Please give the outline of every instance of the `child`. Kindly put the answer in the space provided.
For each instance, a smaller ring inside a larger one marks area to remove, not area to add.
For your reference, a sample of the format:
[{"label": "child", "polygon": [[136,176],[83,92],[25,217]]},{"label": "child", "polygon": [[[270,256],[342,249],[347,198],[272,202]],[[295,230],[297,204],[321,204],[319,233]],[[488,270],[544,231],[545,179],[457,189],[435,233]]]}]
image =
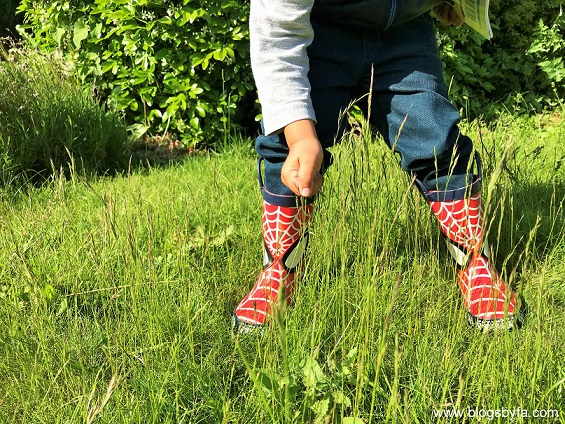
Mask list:
[{"label": "child", "polygon": [[[449,250],[458,265],[457,278],[471,325],[483,329],[503,328],[510,330],[518,323],[515,296],[500,278],[489,259],[489,248],[484,238],[480,162],[472,156],[472,141],[458,131],[460,115],[448,100],[437,49],[433,21],[428,12],[433,8],[442,21],[459,25],[462,21],[448,3],[436,4],[436,0],[291,0],[251,0],[250,29],[252,66],[263,111],[263,134],[256,139],[256,149],[264,166],[264,181],[260,174],[263,204],[264,267],[254,287],[234,310],[235,330],[244,332],[266,323],[280,301],[289,301],[292,296],[295,272],[301,261],[307,242],[307,227],[313,212],[314,197],[323,184],[322,172],[331,165],[331,156],[327,150],[344,133],[345,123],[341,117],[349,104],[372,90],[372,102],[364,104],[365,111],[388,145],[401,156],[400,167],[411,175],[439,222]],[[478,168],[478,175],[472,175],[473,164]]]}]

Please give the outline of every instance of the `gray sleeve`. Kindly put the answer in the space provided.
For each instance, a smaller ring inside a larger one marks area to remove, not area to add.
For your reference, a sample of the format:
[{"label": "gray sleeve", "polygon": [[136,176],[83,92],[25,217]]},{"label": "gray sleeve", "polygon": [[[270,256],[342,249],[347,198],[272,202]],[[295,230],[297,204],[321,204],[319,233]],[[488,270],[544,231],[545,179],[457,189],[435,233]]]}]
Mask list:
[{"label": "gray sleeve", "polygon": [[286,1],[282,0],[251,0],[250,25],[250,44],[252,68],[262,108],[264,130],[267,135],[279,132],[288,124],[301,119],[316,120],[310,97],[310,84],[308,79],[309,61],[306,49],[312,42],[314,35],[310,20],[310,14],[314,0],[305,1],[297,0]]}]

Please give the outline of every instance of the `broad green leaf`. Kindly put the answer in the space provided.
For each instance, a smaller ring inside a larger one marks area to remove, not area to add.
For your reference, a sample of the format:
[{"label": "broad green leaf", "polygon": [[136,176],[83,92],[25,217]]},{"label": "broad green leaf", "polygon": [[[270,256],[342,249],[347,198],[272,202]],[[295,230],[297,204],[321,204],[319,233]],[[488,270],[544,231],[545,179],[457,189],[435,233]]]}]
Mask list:
[{"label": "broad green leaf", "polygon": [[206,113],[203,107],[198,105],[195,108],[195,109],[200,117],[205,117]]},{"label": "broad green leaf", "polygon": [[357,349],[358,348],[354,347],[347,353],[346,357],[342,360],[340,364],[337,365],[337,369],[341,376],[346,377],[350,375],[352,371],[351,372],[351,368],[353,365],[357,356]]},{"label": "broad green leaf", "polygon": [[89,30],[89,28],[85,25],[83,20],[78,20],[75,22],[74,29],[73,42],[77,50],[80,49],[82,41],[83,41],[88,38]]},{"label": "broad green leaf", "polygon": [[198,129],[199,127],[199,118],[197,117],[192,117],[194,118],[190,119],[190,126],[195,129]]},{"label": "broad green leaf", "polygon": [[160,24],[167,25],[171,25],[172,23],[172,22],[171,18],[167,16],[159,19],[156,21]]},{"label": "broad green leaf", "polygon": [[132,17],[131,13],[126,9],[124,8],[119,10],[118,10],[110,14],[110,19],[119,21],[122,20],[130,20]]},{"label": "broad green leaf", "polygon": [[221,61],[223,61],[225,58],[227,53],[224,48],[223,50],[218,50],[213,53],[213,54],[214,59]]},{"label": "broad green leaf", "polygon": [[327,382],[327,378],[323,372],[320,366],[316,360],[308,356],[305,361],[302,369],[304,376],[304,383],[306,387],[310,389],[314,389],[319,388],[320,384],[325,385]]},{"label": "broad green leaf", "polygon": [[59,46],[61,45],[61,42],[62,38],[66,32],[65,28],[59,27],[58,28],[57,27],[53,36],[54,39]]},{"label": "broad green leaf", "polygon": [[330,407],[330,399],[328,398],[323,398],[323,399],[316,401],[311,407],[312,409],[315,413],[317,418],[324,419],[327,417],[328,411]]},{"label": "broad green leaf", "polygon": [[56,315],[59,316],[63,313],[68,309],[68,306],[67,297],[63,297],[61,301],[58,309]]},{"label": "broad green leaf", "polygon": [[154,117],[156,117],[160,119],[163,119],[163,113],[158,109],[152,109],[149,114],[149,118],[150,120]]},{"label": "broad green leaf", "polygon": [[150,128],[144,125],[145,124],[135,123],[137,124],[129,125],[127,129],[130,134],[130,139],[135,140],[137,140],[141,138],[149,129]]},{"label": "broad green leaf", "polygon": [[272,376],[269,376],[268,372],[263,370],[261,370],[257,372],[257,378],[259,383],[261,383],[262,387],[269,392],[272,392],[274,387],[273,381],[271,377]]},{"label": "broad green leaf", "polygon": [[349,398],[341,391],[335,391],[333,394],[333,398],[335,403],[342,404],[346,407],[350,407],[351,406],[351,402]]}]

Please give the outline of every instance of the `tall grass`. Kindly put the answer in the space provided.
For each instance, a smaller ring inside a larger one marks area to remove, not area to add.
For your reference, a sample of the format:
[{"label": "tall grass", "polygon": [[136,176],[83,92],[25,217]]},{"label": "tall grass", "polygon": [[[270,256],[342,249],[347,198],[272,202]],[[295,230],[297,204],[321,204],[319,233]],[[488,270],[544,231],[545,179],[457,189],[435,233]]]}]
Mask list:
[{"label": "tall grass", "polygon": [[334,151],[336,158],[317,204],[305,274],[300,277],[294,304],[261,335],[233,336],[230,325],[231,311],[253,284],[261,265],[260,197],[254,172],[255,162],[251,148],[239,145],[220,156],[196,157],[167,169],[154,169],[112,179],[55,178],[47,187],[29,190],[0,202],[0,417],[2,422],[198,423],[303,422],[383,423],[476,422],[471,418],[433,418],[433,410],[557,410],[562,415],[551,423],[565,421],[565,286],[562,273],[565,268],[565,177],[562,115],[525,121],[509,119],[490,131],[475,121],[466,130],[482,153],[486,176],[485,195],[489,213],[489,236],[497,267],[528,304],[528,317],[522,330],[486,336],[469,329],[455,279],[455,270],[430,211],[381,141],[353,135]]},{"label": "tall grass", "polygon": [[54,57],[48,57],[23,48],[13,48],[7,52],[0,46],[0,185],[16,185],[30,180],[41,181],[49,177],[53,170],[68,169],[67,164],[74,160],[77,173],[102,173],[127,167],[129,149],[126,129],[119,115],[104,110],[97,102],[92,93],[85,91],[69,70],[64,71],[64,62]]}]

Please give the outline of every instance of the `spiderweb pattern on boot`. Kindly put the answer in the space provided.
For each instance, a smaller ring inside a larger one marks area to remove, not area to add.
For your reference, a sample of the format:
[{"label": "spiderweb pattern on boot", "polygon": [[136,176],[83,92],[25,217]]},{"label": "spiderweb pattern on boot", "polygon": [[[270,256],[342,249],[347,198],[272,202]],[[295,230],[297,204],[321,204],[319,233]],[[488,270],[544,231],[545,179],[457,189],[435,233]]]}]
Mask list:
[{"label": "spiderweb pattern on boot", "polygon": [[268,248],[269,252],[274,259],[280,258],[297,242],[304,232],[306,223],[309,221],[312,211],[312,204],[305,207],[293,208],[275,206],[265,202],[264,204],[262,220],[263,224],[263,235],[266,247]]},{"label": "spiderweb pattern on boot", "polygon": [[466,199],[448,202],[430,202],[431,207],[433,212],[439,221],[443,234],[449,239],[467,251],[478,251],[481,247],[484,235],[482,219],[483,213],[481,198],[481,194],[479,193]]},{"label": "spiderweb pattern on boot", "polygon": [[274,205],[264,202],[262,215],[265,256],[265,264],[254,287],[244,298],[235,309],[235,318],[244,323],[255,325],[263,325],[278,302],[280,289],[284,291],[287,304],[291,301],[294,286],[295,270],[286,268],[284,261],[285,255],[298,243],[305,232],[313,210],[312,204],[297,208],[283,207]]},{"label": "spiderweb pattern on boot", "polygon": [[450,252],[461,267],[457,272],[459,285],[464,301],[465,306],[472,316],[482,322],[494,320],[503,320],[505,316],[512,317],[516,310],[514,292],[507,292],[506,286],[494,268],[489,262],[486,252],[487,245],[484,241],[483,213],[481,195],[477,193],[465,199],[445,202],[429,202],[433,212],[439,221],[443,233],[448,240],[448,245]]}]

